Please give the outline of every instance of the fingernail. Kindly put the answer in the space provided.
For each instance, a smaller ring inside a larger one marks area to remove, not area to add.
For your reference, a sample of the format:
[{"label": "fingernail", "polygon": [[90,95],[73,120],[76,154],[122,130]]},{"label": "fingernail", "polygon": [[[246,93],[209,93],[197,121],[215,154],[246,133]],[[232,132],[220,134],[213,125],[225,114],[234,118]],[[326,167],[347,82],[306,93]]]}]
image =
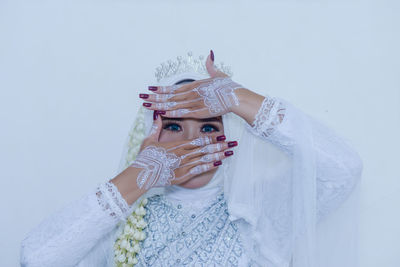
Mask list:
[{"label": "fingernail", "polygon": [[213,50],[210,50],[211,59],[214,63],[214,55]]},{"label": "fingernail", "polygon": [[151,107],[152,104],[150,103],[143,103],[143,106],[147,107]]},{"label": "fingernail", "polygon": [[150,96],[147,94],[139,94],[139,97],[145,99],[146,99]]},{"label": "fingernail", "polygon": [[213,163],[214,166],[218,166],[222,164],[222,161],[217,161]]},{"label": "fingernail", "polygon": [[165,115],[166,113],[166,111],[161,110],[157,110],[157,114]]},{"label": "fingernail", "polygon": [[153,120],[156,120],[158,118],[158,114],[156,109],[153,113]]},{"label": "fingernail", "polygon": [[157,86],[148,86],[148,89],[152,91],[157,91]]},{"label": "fingernail", "polygon": [[227,151],[223,154],[225,154],[225,156],[229,156],[233,155],[234,152],[232,151]]},{"label": "fingernail", "polygon": [[225,135],[220,135],[222,136],[217,136],[216,140],[219,141],[223,141],[227,138],[226,137]]},{"label": "fingernail", "polygon": [[237,141],[230,141],[232,142],[228,142],[228,147],[234,147],[238,145]]}]

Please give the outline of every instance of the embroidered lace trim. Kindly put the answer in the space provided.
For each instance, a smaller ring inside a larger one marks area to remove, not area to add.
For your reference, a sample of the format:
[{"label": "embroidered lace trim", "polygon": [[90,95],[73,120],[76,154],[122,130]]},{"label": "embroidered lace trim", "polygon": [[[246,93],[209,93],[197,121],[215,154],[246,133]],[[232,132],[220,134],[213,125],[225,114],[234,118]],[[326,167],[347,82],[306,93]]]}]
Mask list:
[{"label": "embroidered lace trim", "polygon": [[105,211],[112,217],[118,219],[128,215],[129,211],[129,206],[125,200],[120,193],[117,187],[112,183],[112,182],[108,181],[101,184],[97,187],[96,192],[97,200],[103,211]]},{"label": "embroidered lace trim", "polygon": [[285,115],[286,109],[283,103],[274,98],[266,96],[262,103],[262,104],[255,117],[255,119],[251,127],[248,125],[251,131],[258,136],[266,138],[270,136],[278,124],[282,122]]}]

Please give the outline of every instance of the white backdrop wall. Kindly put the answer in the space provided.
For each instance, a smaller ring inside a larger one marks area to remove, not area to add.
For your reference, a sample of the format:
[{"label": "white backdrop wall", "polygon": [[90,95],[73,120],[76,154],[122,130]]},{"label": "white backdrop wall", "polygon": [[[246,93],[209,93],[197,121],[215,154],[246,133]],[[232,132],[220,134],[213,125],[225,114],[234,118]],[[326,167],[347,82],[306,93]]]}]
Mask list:
[{"label": "white backdrop wall", "polygon": [[116,175],[123,144],[140,102],[137,95],[154,82],[154,70],[162,62],[192,50],[196,57],[213,49],[217,63],[222,61],[232,67],[234,80],[259,93],[282,97],[334,128],[358,150],[364,161],[363,189],[360,236],[361,267],[400,267],[399,245],[400,231],[400,176],[398,172],[400,143],[400,66],[399,2],[378,0],[362,1],[299,0],[295,1],[104,1],[0,1],[0,147],[1,177],[0,266],[18,266],[20,242],[29,230],[52,212],[87,192],[97,183]]}]

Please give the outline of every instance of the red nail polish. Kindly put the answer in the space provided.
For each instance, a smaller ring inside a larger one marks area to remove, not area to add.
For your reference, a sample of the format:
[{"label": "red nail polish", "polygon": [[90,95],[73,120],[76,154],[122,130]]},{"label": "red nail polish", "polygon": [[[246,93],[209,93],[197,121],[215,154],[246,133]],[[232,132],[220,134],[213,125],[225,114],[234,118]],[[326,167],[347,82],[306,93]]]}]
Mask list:
[{"label": "red nail polish", "polygon": [[218,166],[222,164],[222,161],[217,161],[213,163],[214,166]]},{"label": "red nail polish", "polygon": [[148,89],[152,91],[157,91],[158,87],[157,89],[157,86],[148,86]]},{"label": "red nail polish", "polygon": [[234,152],[232,151],[227,151],[223,154],[225,154],[225,156],[229,156],[233,155]]},{"label": "red nail polish", "polygon": [[157,110],[154,110],[153,115],[153,120],[157,120],[158,116]]},{"label": "red nail polish", "polygon": [[143,99],[146,99],[150,96],[147,94],[139,94],[139,97]]},{"label": "red nail polish", "polygon": [[166,113],[166,111],[161,110],[157,110],[157,114],[165,115]]},{"label": "red nail polish", "polygon": [[217,136],[216,140],[219,141],[224,141],[226,139],[225,135],[220,135],[222,136]]},{"label": "red nail polish", "polygon": [[151,107],[152,104],[150,103],[143,103],[143,106],[147,107]]},{"label": "red nail polish", "polygon": [[214,63],[214,55],[213,50],[210,50],[210,53],[211,59]]},{"label": "red nail polish", "polygon": [[228,142],[228,147],[234,147],[238,145],[237,141],[230,141],[232,142]]}]

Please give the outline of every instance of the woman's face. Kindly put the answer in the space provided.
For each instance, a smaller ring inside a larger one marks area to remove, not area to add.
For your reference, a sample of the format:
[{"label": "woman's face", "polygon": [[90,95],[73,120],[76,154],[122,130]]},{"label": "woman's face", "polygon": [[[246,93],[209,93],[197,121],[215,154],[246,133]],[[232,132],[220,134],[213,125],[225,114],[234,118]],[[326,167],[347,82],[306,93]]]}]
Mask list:
[{"label": "woman's face", "polygon": [[[180,141],[183,140],[192,139],[203,136],[218,136],[224,134],[224,130],[222,121],[222,117],[217,117],[203,119],[185,118],[162,118],[162,129],[159,141],[160,142]],[[189,180],[179,185],[186,188],[197,188],[206,185],[212,178],[216,171],[216,169],[214,169],[196,176]]]}]

